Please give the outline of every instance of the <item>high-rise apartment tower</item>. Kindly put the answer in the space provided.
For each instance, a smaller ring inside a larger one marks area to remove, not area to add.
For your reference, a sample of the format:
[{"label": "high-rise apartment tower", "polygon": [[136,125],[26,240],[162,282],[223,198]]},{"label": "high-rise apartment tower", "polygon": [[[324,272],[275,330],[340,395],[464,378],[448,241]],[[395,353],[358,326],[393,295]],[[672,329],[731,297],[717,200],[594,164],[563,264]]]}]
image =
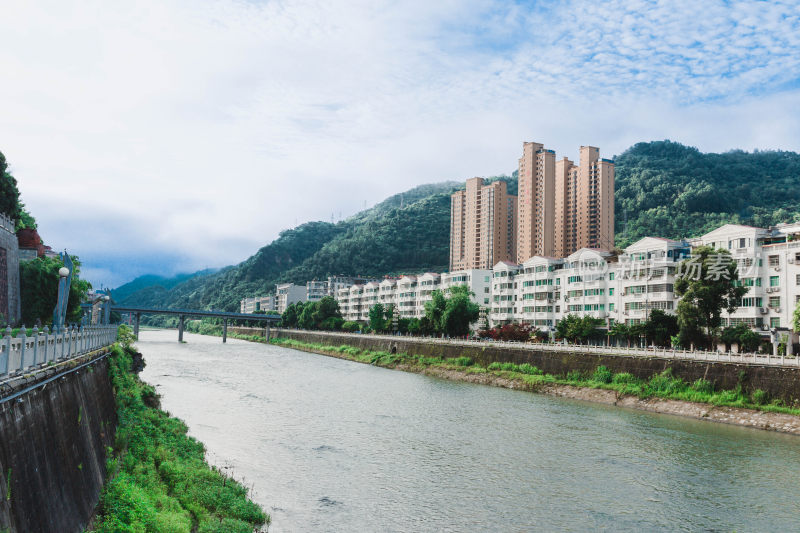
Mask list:
[{"label": "high-rise apartment tower", "polygon": [[581,145],[579,165],[566,158],[556,161],[554,152],[535,142],[524,142],[523,154],[519,161],[519,180],[517,230],[517,263],[521,263],[534,256],[565,257],[582,248],[597,248],[609,250],[614,246],[614,162],[599,157],[599,148]]},{"label": "high-rise apartment tower", "polygon": [[526,141],[523,145],[523,155],[519,160],[518,183],[517,238],[517,253],[516,262],[521,264],[532,256],[551,256],[555,255],[554,240],[555,198],[555,152],[544,148],[543,144]]},{"label": "high-rise apartment tower", "polygon": [[458,191],[451,196],[450,270],[477,269],[491,269],[498,261],[514,261],[516,257],[516,240],[515,221],[517,209],[517,197],[507,193],[507,184],[503,181],[497,181],[485,186],[482,178],[467,179],[465,190]]}]

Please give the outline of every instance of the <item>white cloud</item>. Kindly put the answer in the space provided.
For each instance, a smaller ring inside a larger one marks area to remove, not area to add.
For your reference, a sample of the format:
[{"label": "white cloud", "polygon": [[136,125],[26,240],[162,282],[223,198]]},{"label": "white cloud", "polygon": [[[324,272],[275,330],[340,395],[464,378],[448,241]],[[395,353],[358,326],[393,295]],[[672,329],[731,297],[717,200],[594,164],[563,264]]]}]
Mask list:
[{"label": "white cloud", "polygon": [[491,2],[195,2],[176,0],[164,2],[19,2],[5,7],[0,23],[0,103],[0,142],[47,242],[92,259],[98,282],[116,284],[140,272],[116,258],[149,256],[144,269],[163,263],[165,270],[204,268],[238,262],[296,222],[349,214],[388,195],[421,183],[512,171],[523,140],[538,140],[573,158],[580,144],[597,144],[609,156],[640,140],[670,138],[713,151],[736,147],[798,149],[800,127],[791,112],[800,102],[800,17],[795,2],[660,2],[640,0],[499,5]]}]

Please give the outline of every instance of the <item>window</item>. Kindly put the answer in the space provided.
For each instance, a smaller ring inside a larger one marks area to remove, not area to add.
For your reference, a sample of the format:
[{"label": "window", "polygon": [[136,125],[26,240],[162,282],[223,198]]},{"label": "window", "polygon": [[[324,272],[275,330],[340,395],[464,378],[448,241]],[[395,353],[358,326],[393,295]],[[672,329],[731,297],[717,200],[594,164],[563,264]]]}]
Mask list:
[{"label": "window", "polygon": [[490,280],[489,276],[485,276],[484,280],[487,284]]},{"label": "window", "polygon": [[775,328],[779,328],[780,326],[780,318],[778,317],[771,317],[770,320],[770,327]]},{"label": "window", "polygon": [[779,276],[770,276],[769,280],[770,282],[770,287],[779,287],[780,285],[780,280]]},{"label": "window", "polygon": [[769,307],[772,308],[779,308],[780,306],[781,297],[779,296],[771,296],[773,297],[769,297]]},{"label": "window", "polygon": [[609,280],[613,281],[615,278],[615,274],[614,272],[610,272],[609,275]]},{"label": "window", "polygon": [[613,296],[614,294],[614,288],[609,288],[609,296]]},{"label": "window", "polygon": [[770,267],[774,267],[779,266],[780,263],[778,255],[772,255],[768,256],[768,264]]},{"label": "window", "polygon": [[800,285],[800,274],[797,274],[796,277],[796,285]]},{"label": "window", "polygon": [[615,304],[613,303],[609,303],[609,309],[610,311],[614,311],[615,309]]}]

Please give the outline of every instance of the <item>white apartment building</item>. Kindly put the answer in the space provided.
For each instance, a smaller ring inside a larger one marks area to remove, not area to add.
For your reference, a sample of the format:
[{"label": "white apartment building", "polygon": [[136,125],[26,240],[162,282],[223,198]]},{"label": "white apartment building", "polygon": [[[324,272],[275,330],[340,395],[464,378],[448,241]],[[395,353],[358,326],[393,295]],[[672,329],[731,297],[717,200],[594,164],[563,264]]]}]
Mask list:
[{"label": "white apartment building", "polygon": [[320,280],[314,280],[306,282],[306,301],[313,302],[320,301],[323,297],[328,295],[328,282]]},{"label": "white apartment building", "polygon": [[268,311],[276,309],[276,301],[274,295],[263,296],[250,298],[245,298],[240,301],[240,312],[251,314],[257,311]]},{"label": "white apartment building", "polygon": [[280,284],[276,286],[276,305],[275,309],[281,314],[285,311],[288,306],[297,302],[305,302],[307,298],[306,286],[296,285],[292,283],[288,283],[284,284]]},{"label": "white apartment building", "polygon": [[425,315],[424,304],[431,300],[433,291],[438,290],[446,290],[455,285],[467,285],[474,294],[473,300],[481,306],[489,307],[490,299],[490,288],[491,270],[464,270],[445,274],[427,273],[417,276],[403,276],[398,279],[385,279],[379,282],[370,282],[363,285],[355,285],[337,290],[337,298],[344,320],[365,322],[369,320],[369,309],[376,303],[380,303],[385,307],[394,306],[400,318],[421,318]]}]

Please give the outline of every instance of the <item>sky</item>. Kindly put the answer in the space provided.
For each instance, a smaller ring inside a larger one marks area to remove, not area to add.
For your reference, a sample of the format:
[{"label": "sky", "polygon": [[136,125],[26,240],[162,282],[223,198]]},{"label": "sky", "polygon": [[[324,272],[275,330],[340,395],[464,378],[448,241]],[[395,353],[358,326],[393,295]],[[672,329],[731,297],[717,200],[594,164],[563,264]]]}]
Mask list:
[{"label": "sky", "polygon": [[636,142],[669,139],[710,151],[773,149],[800,151],[800,2],[739,0],[492,2],[478,0],[346,1],[141,0],[133,1],[4,1],[0,25],[0,148],[47,245],[81,256],[83,276],[97,286],[115,287],[145,273],[169,275],[238,263],[278,236],[279,231],[312,220],[340,220],[393,194],[425,183],[510,173],[516,168],[523,141],[540,141],[563,157],[577,158],[579,145],[599,146],[603,157],[612,157]]}]

